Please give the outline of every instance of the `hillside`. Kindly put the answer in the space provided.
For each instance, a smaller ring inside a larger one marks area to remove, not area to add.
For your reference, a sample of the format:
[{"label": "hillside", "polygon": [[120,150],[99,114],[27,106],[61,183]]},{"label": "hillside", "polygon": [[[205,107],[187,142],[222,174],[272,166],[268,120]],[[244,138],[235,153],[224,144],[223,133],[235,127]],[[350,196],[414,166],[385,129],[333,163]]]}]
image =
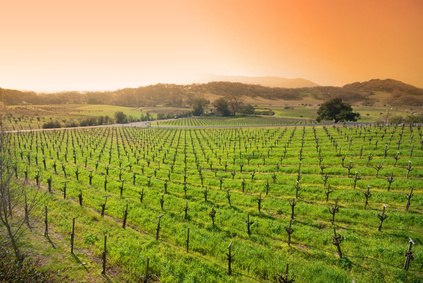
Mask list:
[{"label": "hillside", "polygon": [[211,75],[205,75],[201,80],[201,82],[205,83],[217,81],[232,82],[236,82],[246,84],[251,84],[264,86],[268,87],[291,88],[302,88],[315,87],[320,85],[308,80],[301,78],[290,79],[273,76],[262,76],[258,77],[242,76],[233,76]]},{"label": "hillside", "polygon": [[355,91],[366,94],[371,96],[376,95],[381,93],[384,94],[385,102],[391,105],[398,105],[423,106],[423,89],[415,87],[415,86],[391,79],[379,80],[381,79],[374,79],[362,83],[358,82],[353,83],[345,85],[343,88],[348,90]]},{"label": "hillside", "polygon": [[30,104],[34,105],[57,104],[104,104],[137,107],[190,107],[195,97],[238,97],[261,98],[272,101],[300,101],[307,97],[322,101],[336,97],[340,97],[349,104],[360,105],[423,106],[423,89],[394,80],[371,80],[366,82],[348,84],[342,87],[322,86],[295,88],[269,87],[256,84],[248,84],[236,82],[226,82],[218,81],[200,84],[181,85],[171,84],[159,84],[142,87],[121,89],[114,91],[79,92],[74,91],[55,93],[39,93],[7,89],[0,89],[2,98],[6,105],[21,105]]}]

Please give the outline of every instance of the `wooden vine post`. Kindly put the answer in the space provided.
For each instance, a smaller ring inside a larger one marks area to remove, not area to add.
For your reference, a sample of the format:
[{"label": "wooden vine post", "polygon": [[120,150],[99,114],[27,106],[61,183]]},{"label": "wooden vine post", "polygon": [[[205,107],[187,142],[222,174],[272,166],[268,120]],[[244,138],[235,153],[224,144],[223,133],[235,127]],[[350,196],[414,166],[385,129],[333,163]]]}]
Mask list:
[{"label": "wooden vine post", "polygon": [[128,203],[126,206],[126,210],[124,212],[124,216],[122,228],[125,229],[127,220],[128,210]]},{"label": "wooden vine post", "polygon": [[63,190],[62,188],[63,192],[63,196],[65,200],[66,198],[67,184],[68,181],[61,182],[63,183]]},{"label": "wooden vine post", "polygon": [[406,206],[406,211],[408,211],[410,204],[410,200],[413,195],[413,188],[411,188],[411,190],[409,194],[406,194],[407,203]]},{"label": "wooden vine post", "polygon": [[214,204],[212,207],[212,210],[209,214],[209,215],[212,219],[213,227],[215,225],[214,220],[216,213],[216,211],[214,209]]},{"label": "wooden vine post", "polygon": [[205,202],[207,202],[207,197],[208,191],[206,186],[205,192],[204,190],[203,193],[205,198]]},{"label": "wooden vine post", "polygon": [[325,192],[326,198],[326,202],[328,202],[329,196],[332,192],[333,192],[335,191],[331,188],[330,183],[327,188],[327,191]]},{"label": "wooden vine post", "polygon": [[71,252],[73,255],[74,243],[75,227],[75,218],[73,218],[72,230],[71,237]]},{"label": "wooden vine post", "polygon": [[106,206],[107,198],[111,196],[112,195],[106,195],[108,196],[104,196],[105,198],[105,200],[104,204],[102,204],[100,205],[102,209],[101,212],[101,217],[104,217],[105,209],[106,211]]},{"label": "wooden vine post", "polygon": [[263,201],[263,199],[261,197],[261,192],[259,198],[256,199],[256,201],[258,204],[258,210],[260,213],[261,209],[261,204]]},{"label": "wooden vine post", "polygon": [[82,192],[82,191],[78,194],[79,203],[82,208],[83,199]]},{"label": "wooden vine post", "polygon": [[187,231],[187,236],[186,241],[187,249],[187,253],[189,253],[189,233],[190,229],[188,226]]},{"label": "wooden vine post", "polygon": [[255,221],[250,221],[249,218],[249,213],[247,216],[247,222],[246,220],[247,228],[247,232],[250,237],[251,233],[250,227],[254,222]]},{"label": "wooden vine post", "polygon": [[388,188],[388,192],[390,190],[392,182],[394,181],[393,174],[392,172],[390,176],[390,177],[387,178],[388,184],[389,182]]},{"label": "wooden vine post", "polygon": [[189,211],[188,202],[187,200],[186,205],[184,208],[185,215],[184,218],[186,219],[188,215],[188,209]]},{"label": "wooden vine post", "polygon": [[367,187],[367,192],[363,192],[363,195],[364,193],[366,199],[364,208],[366,208],[366,207],[368,203],[368,199],[371,197],[370,186],[369,184]]},{"label": "wooden vine post", "polygon": [[409,239],[409,245],[408,249],[405,253],[406,260],[405,261],[404,270],[407,271],[408,271],[411,258],[412,259],[414,259],[415,256],[413,255],[414,251],[411,250],[413,244],[414,245],[415,245],[414,241],[410,238]]},{"label": "wooden vine post", "polygon": [[143,188],[141,193],[139,193],[140,195],[140,202],[142,203],[143,202],[144,194],[144,190]]},{"label": "wooden vine post", "polygon": [[335,227],[333,227],[334,232],[334,236],[330,237],[332,238],[332,241],[333,245],[337,246],[339,257],[342,258],[342,254],[340,246],[340,244],[344,239],[344,237],[340,234],[338,234],[337,236]]},{"label": "wooden vine post", "polygon": [[285,274],[279,274],[278,279],[277,277],[279,283],[291,283],[295,281],[294,279],[289,279],[289,275],[288,272],[289,268],[289,264],[287,262],[286,270]]},{"label": "wooden vine post", "polygon": [[163,211],[164,207],[163,209],[164,203],[164,194],[162,194],[160,201],[161,208]]},{"label": "wooden vine post", "polygon": [[329,211],[331,215],[332,213],[332,218],[331,223],[333,226],[334,222],[335,214],[339,212],[339,206],[337,205],[337,201],[336,201],[334,206],[329,208]]},{"label": "wooden vine post", "polygon": [[150,276],[149,271],[149,259],[150,261],[149,257],[147,257],[146,268],[146,273],[143,281],[145,282],[143,283],[147,283]]},{"label": "wooden vine post", "polygon": [[231,276],[232,270],[232,265],[233,259],[235,255],[236,254],[231,254],[231,250],[232,242],[231,242],[228,247],[229,252],[227,254],[226,252],[228,263],[228,275]]},{"label": "wooden vine post", "polygon": [[163,214],[157,217],[158,219],[159,217],[158,225],[156,229],[156,240],[159,240],[159,232],[161,228],[160,225],[161,218],[165,215]]},{"label": "wooden vine post", "polygon": [[382,165],[380,160],[378,166],[376,166],[374,167],[376,171],[376,173],[375,177],[377,178],[380,170],[383,166]]},{"label": "wooden vine post", "polygon": [[289,203],[291,207],[291,219],[294,219],[294,208],[296,204],[295,199],[294,197],[292,203],[290,200]]},{"label": "wooden vine post", "polygon": [[29,218],[29,213],[27,201],[27,197],[26,192],[24,196],[25,204],[24,208],[25,214],[25,222],[26,222],[28,227],[30,227]]},{"label": "wooden vine post", "polygon": [[413,170],[411,166],[411,163],[413,162],[409,161],[407,169],[407,173],[406,177],[408,180],[409,176],[409,173]]},{"label": "wooden vine post", "polygon": [[354,190],[356,187],[357,181],[361,179],[362,178],[358,176],[358,172],[356,171],[355,170],[355,175],[353,179],[354,183],[354,188],[353,186]]},{"label": "wooden vine post", "polygon": [[103,267],[102,274],[106,274],[106,260],[107,244],[107,235],[105,235],[104,238],[104,249],[102,255],[103,263]]},{"label": "wooden vine post", "polygon": [[290,245],[291,241],[291,234],[295,231],[291,228],[292,222],[293,221],[291,218],[290,222],[289,227],[290,228],[284,227],[286,231],[288,234],[288,245]]},{"label": "wooden vine post", "polygon": [[44,236],[48,237],[48,209],[46,205],[45,207],[45,231]]},{"label": "wooden vine post", "polygon": [[382,214],[378,214],[378,218],[380,219],[380,224],[378,228],[378,231],[381,231],[383,222],[388,216],[385,213],[386,206],[387,205],[383,204],[383,209]]}]

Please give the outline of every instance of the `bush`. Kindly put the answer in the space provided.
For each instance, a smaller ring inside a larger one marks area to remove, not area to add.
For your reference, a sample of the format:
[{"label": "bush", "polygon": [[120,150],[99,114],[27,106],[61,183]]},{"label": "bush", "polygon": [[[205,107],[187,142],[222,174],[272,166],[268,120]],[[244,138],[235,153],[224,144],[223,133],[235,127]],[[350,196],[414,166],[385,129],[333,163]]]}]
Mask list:
[{"label": "bush", "polygon": [[126,123],[127,121],[127,115],[125,114],[121,111],[116,111],[114,115],[115,115],[116,123]]},{"label": "bush", "polygon": [[98,125],[98,121],[96,117],[90,117],[92,118],[87,118],[83,120],[80,121],[80,126],[91,126]]},{"label": "bush", "polygon": [[61,128],[61,126],[60,122],[56,120],[57,121],[52,121],[44,123],[42,126],[43,129],[54,128]]}]

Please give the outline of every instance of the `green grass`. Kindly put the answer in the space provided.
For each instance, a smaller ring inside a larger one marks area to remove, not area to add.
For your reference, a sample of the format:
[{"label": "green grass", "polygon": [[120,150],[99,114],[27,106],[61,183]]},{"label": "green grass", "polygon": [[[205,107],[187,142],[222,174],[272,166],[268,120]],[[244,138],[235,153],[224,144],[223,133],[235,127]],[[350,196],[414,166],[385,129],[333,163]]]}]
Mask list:
[{"label": "green grass", "polygon": [[201,117],[178,119],[174,120],[164,121],[155,122],[154,124],[170,126],[216,126],[229,125],[233,126],[244,125],[275,125],[294,124],[298,124],[313,123],[315,122],[307,119],[284,118],[269,116],[252,116],[224,117],[206,117]]},{"label": "green grass", "polygon": [[[116,111],[121,111],[128,116],[132,116],[134,119],[139,120],[141,115],[146,116],[147,113],[138,108],[107,105],[91,105],[70,104],[66,105],[48,105],[14,106],[8,106],[6,110],[8,116],[6,119],[6,125],[13,130],[38,129],[42,128],[44,123],[52,121],[58,121],[64,127],[72,123],[78,123],[85,119],[93,117],[108,116],[110,119],[109,124],[114,122],[114,115]],[[151,119],[155,119],[157,114],[150,114]]]},{"label": "green grass", "polygon": [[[47,178],[53,178],[53,193],[47,195],[42,204],[49,206],[52,229],[68,241],[72,218],[77,217],[77,246],[97,257],[101,256],[104,234],[110,238],[109,260],[112,264],[138,274],[144,274],[146,257],[150,257],[152,272],[164,282],[237,282],[274,281],[278,274],[284,272],[286,263],[290,263],[290,273],[299,282],[418,282],[423,280],[423,259],[419,255],[414,259],[408,272],[402,271],[409,236],[418,244],[412,248],[420,255],[423,232],[423,154],[419,140],[422,129],[405,127],[308,127],[298,126],[275,128],[179,129],[171,128],[102,128],[65,131],[12,134],[12,155],[16,155],[18,176],[24,179],[24,171],[28,171],[28,179],[33,183],[39,170],[42,189],[46,190]],[[335,229],[345,237],[340,246],[345,257],[340,259],[332,242],[333,231],[329,209],[336,201],[340,207],[335,217]],[[295,185],[298,176],[301,151],[300,188],[296,202],[291,246],[287,242],[286,228],[291,220],[291,202],[296,193]],[[225,253],[230,242],[236,255],[233,267],[235,275],[227,276]],[[333,189],[327,203],[320,165],[324,165],[323,173],[328,175],[328,183]],[[383,223],[382,232],[377,229],[383,204],[387,205],[387,218]],[[105,195],[109,195],[105,219],[100,217],[99,211]],[[405,213],[406,195],[413,187],[414,191],[409,211]],[[128,204],[128,229],[121,229],[123,214]],[[155,240],[158,216],[163,214],[159,240]],[[369,184],[372,195],[364,209],[364,192]],[[185,239],[190,227],[190,253],[186,253]],[[397,154],[399,138],[402,131],[399,159],[395,166],[393,156]],[[247,214],[254,223],[251,227],[251,237],[246,230]],[[386,179],[393,172],[394,181],[388,193]],[[61,189],[67,180],[67,200],[63,199]],[[213,205],[216,211],[214,227],[209,214]],[[42,223],[43,205],[34,216]],[[374,167],[380,162],[383,166],[376,179]],[[78,195],[81,191],[85,200],[82,208],[78,203]],[[412,160],[412,171],[406,179],[408,160]],[[354,190],[353,177],[357,171],[360,178]],[[261,195],[264,200],[259,213],[257,200]],[[183,209],[188,203],[189,211],[186,219]],[[125,180],[122,197],[120,192],[121,180]],[[163,210],[159,204],[162,196],[165,200]],[[106,192],[103,185],[106,175],[108,181]],[[207,202],[203,199],[206,187],[208,191]],[[141,204],[140,193],[143,189],[145,195]],[[315,149],[317,136],[320,153]],[[347,165],[353,165],[349,177]],[[94,176],[90,186],[89,179],[91,172]],[[367,166],[368,157],[371,152],[372,158]],[[228,201],[228,188],[232,205]],[[62,163],[65,167],[66,177],[62,169]],[[47,162],[44,170],[43,157]],[[80,180],[76,180],[76,169]],[[385,158],[385,144],[388,144]]]}]

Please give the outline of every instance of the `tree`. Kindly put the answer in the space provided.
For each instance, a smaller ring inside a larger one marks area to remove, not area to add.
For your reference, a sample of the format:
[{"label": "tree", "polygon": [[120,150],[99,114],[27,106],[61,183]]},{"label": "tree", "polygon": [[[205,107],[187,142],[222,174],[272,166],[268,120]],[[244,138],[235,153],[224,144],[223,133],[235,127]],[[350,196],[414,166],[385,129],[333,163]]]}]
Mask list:
[{"label": "tree", "polygon": [[192,105],[193,111],[193,115],[195,116],[199,116],[203,114],[204,114],[204,109],[210,102],[210,101],[204,98],[194,98],[191,107]]},{"label": "tree", "polygon": [[244,115],[251,115],[255,114],[255,110],[254,106],[250,105],[252,104],[247,104],[249,105],[246,105],[239,110],[240,113]]},{"label": "tree", "polygon": [[317,112],[318,116],[316,119],[318,123],[323,120],[334,120],[336,124],[337,122],[352,121],[356,121],[360,116],[360,114],[356,112],[353,112],[351,105],[344,103],[341,98],[334,98],[326,102],[321,105]]},{"label": "tree", "polygon": [[233,115],[235,116],[238,111],[244,106],[244,103],[242,99],[235,97],[231,97],[228,101],[228,103],[229,107],[232,112],[232,116]]},{"label": "tree", "polygon": [[231,112],[230,113],[228,101],[226,98],[222,97],[221,97],[213,102],[213,106],[216,108],[216,112],[222,115],[223,116],[229,116]]},{"label": "tree", "polygon": [[122,111],[118,111],[113,115],[115,115],[116,123],[124,123],[128,120],[127,119],[126,113],[125,115]]},{"label": "tree", "polygon": [[[7,244],[11,246],[15,255],[18,260],[22,259],[22,255],[19,250],[17,242],[23,231],[25,222],[29,225],[27,221],[30,211],[34,208],[38,201],[38,191],[33,191],[29,196],[29,201],[27,201],[27,193],[26,188],[15,180],[13,171],[17,171],[17,165],[12,162],[11,147],[10,135],[4,131],[4,124],[0,128],[0,222],[6,229],[6,233],[8,240]],[[27,205],[25,218],[19,216],[17,212],[17,208],[22,205],[24,198]]]}]

